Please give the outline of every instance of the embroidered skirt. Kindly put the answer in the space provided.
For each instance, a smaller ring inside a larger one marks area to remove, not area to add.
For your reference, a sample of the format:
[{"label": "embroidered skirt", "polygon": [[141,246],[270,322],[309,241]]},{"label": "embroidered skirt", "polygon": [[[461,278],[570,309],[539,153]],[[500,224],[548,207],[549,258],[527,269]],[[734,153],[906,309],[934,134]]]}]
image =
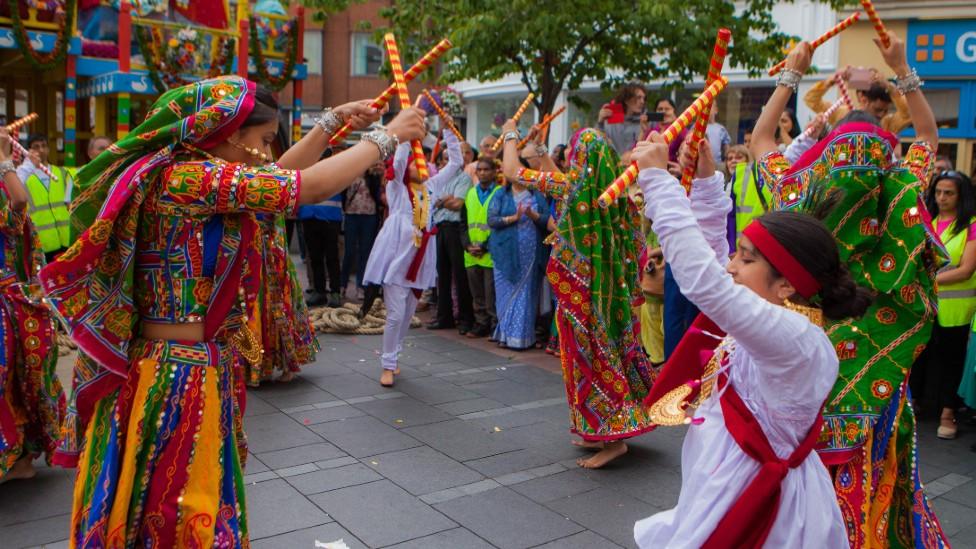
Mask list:
[{"label": "embroidered skirt", "polygon": [[240,369],[236,366],[231,348],[214,342],[190,343],[154,340],[134,340],[130,351],[131,363],[129,377],[118,391],[98,402],[85,436],[85,446],[79,461],[73,503],[71,547],[248,547],[242,466]]}]

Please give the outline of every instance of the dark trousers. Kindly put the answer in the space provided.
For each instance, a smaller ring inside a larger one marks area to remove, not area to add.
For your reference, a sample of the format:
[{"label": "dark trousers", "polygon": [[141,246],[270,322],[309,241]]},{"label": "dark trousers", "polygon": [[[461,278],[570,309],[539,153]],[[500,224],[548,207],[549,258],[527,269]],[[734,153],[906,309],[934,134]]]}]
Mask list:
[{"label": "dark trousers", "polygon": [[474,266],[466,268],[469,286],[472,297],[473,311],[476,326],[491,330],[495,328],[497,321],[495,306],[495,299],[493,269],[488,267]]},{"label": "dark trousers", "polygon": [[670,267],[666,265],[664,284],[664,317],[663,321],[664,339],[664,356],[666,360],[678,344],[699,313],[698,308],[683,295],[673,277]]},{"label": "dark trousers", "polygon": [[969,325],[954,327],[943,327],[936,323],[928,344],[913,366],[910,375],[910,386],[912,394],[919,400],[935,400],[938,414],[944,408],[957,409],[962,403],[957,393],[962,378],[966,356],[968,340],[971,329]]},{"label": "dark trousers", "polygon": [[460,222],[443,222],[437,225],[438,230],[436,239],[437,255],[437,322],[446,325],[454,325],[452,290],[452,284],[456,284],[456,290],[458,301],[458,323],[462,326],[470,328],[474,322],[474,316],[471,293],[468,284],[467,274],[463,263],[463,246],[461,241]]},{"label": "dark trousers", "polygon": [[340,277],[341,287],[345,289],[352,273],[352,266],[356,267],[356,285],[362,289],[365,267],[377,233],[378,215],[346,214],[344,219],[345,227],[345,246]]},{"label": "dark trousers", "polygon": [[[311,274],[313,290],[321,294],[339,292],[339,282],[340,266],[338,246],[341,226],[341,222],[312,219],[307,219],[302,221],[304,241],[307,248],[306,264]],[[328,274],[328,289],[326,285],[326,270]]]}]

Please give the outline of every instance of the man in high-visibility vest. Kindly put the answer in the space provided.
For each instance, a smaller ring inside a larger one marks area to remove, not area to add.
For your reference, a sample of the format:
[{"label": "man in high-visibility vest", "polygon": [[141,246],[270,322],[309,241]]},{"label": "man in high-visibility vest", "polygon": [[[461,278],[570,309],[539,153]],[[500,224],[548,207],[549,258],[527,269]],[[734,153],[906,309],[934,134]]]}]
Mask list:
[{"label": "man in high-visibility vest", "polygon": [[475,325],[466,335],[470,338],[478,338],[487,336],[492,333],[497,322],[494,291],[493,262],[486,246],[490,232],[487,213],[489,204],[500,188],[497,184],[497,168],[493,159],[482,158],[477,161],[476,172],[478,183],[469,189],[465,198],[465,205],[461,212],[461,240],[465,250],[464,261],[473,302]]},{"label": "man in high-visibility vest", "polygon": [[731,191],[734,205],[735,233],[735,240],[732,244],[732,250],[734,251],[736,243],[744,230],[754,218],[761,216],[767,209],[771,199],[770,189],[763,187],[760,192],[757,183],[757,179],[754,168],[755,164],[743,162],[736,165],[731,186]]},{"label": "man in high-visibility vest", "polygon": [[[17,169],[17,174],[27,189],[29,214],[38,234],[46,261],[50,263],[71,245],[69,233],[69,210],[72,188],[72,178],[66,169],[48,164],[49,147],[47,136],[36,134],[29,137],[27,145],[30,154]],[[40,166],[46,166],[52,174],[53,178],[42,170]]]}]

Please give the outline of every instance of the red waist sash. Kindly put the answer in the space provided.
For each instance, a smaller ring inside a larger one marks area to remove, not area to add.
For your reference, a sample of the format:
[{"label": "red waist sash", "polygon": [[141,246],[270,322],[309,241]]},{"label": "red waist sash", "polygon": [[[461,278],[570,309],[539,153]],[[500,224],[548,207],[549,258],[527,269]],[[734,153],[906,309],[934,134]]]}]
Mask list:
[{"label": "red waist sash", "polygon": [[421,264],[425,256],[425,253],[431,236],[437,234],[437,228],[435,227],[431,229],[424,229],[422,233],[422,239],[420,245],[417,249],[413,258],[409,266],[405,277],[407,281],[412,282],[416,281],[417,275]]}]

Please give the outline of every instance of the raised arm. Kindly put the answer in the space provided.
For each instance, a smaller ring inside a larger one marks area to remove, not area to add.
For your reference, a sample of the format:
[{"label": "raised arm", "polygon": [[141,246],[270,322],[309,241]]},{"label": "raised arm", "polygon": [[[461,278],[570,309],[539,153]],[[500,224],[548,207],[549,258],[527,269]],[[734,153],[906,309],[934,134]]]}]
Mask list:
[{"label": "raised arm", "polygon": [[794,79],[798,76],[802,76],[809,68],[811,60],[811,51],[809,43],[801,41],[790,53],[787,58],[786,67],[780,74],[776,88],[764,108],[754,127],[750,149],[756,159],[760,158],[767,153],[777,149],[775,134],[779,120],[796,88],[796,83],[791,83],[789,79]]},{"label": "raised arm", "polygon": [[378,110],[371,107],[371,99],[348,103],[337,107],[331,110],[335,117],[325,116],[314,125],[311,131],[283,154],[277,162],[282,168],[299,170],[310,168],[319,160],[323,152],[329,145],[332,134],[323,129],[337,122],[339,127],[346,123],[350,124],[354,130],[361,130],[378,120],[381,114]]},{"label": "raised arm", "polygon": [[433,176],[428,179],[427,186],[433,196],[438,197],[443,194],[443,190],[447,183],[454,179],[464,166],[463,161],[463,153],[461,149],[460,142],[454,133],[445,128],[442,132],[443,139],[445,143],[448,156],[448,162],[443,169]]},{"label": "raised arm", "polygon": [[889,45],[886,49],[878,38],[873,38],[886,63],[894,72],[899,82],[899,91],[903,94],[911,120],[916,132],[916,140],[926,142],[933,152],[938,148],[938,127],[933,113],[919,85],[913,85],[913,81],[917,80],[917,76],[908,63],[905,42],[892,31],[888,31]]},{"label": "raised arm", "polygon": [[[22,180],[18,175],[18,170],[8,170],[3,177],[3,181],[6,188],[9,199],[9,207],[17,212],[23,210],[27,207],[28,195]],[[0,127],[0,163],[11,162],[11,147],[9,134],[5,128]]]}]

